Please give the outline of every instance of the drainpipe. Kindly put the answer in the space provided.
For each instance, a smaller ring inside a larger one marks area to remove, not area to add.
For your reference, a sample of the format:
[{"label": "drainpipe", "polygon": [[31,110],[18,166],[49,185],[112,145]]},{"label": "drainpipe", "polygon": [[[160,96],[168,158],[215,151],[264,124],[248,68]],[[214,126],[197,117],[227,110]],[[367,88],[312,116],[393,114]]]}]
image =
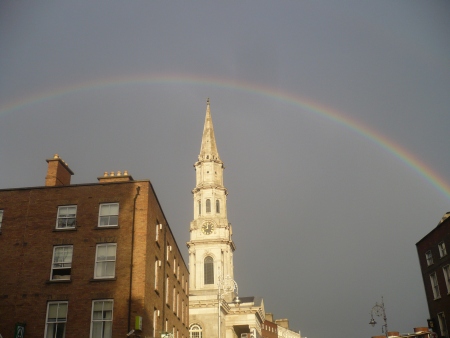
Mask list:
[{"label": "drainpipe", "polygon": [[164,227],[164,240],[163,245],[164,249],[163,268],[163,298],[162,317],[162,321],[161,332],[165,332],[165,312],[167,295],[166,293],[168,292],[167,287],[166,265],[167,263],[167,255],[166,230],[167,226],[165,224]]},{"label": "drainpipe", "polygon": [[130,271],[129,294],[128,315],[128,330],[131,330],[131,318],[132,292],[132,288],[133,266],[134,247],[135,227],[135,221],[136,205],[136,201],[140,193],[140,186],[136,186],[136,194],[134,198],[133,210],[132,221],[131,252]]}]

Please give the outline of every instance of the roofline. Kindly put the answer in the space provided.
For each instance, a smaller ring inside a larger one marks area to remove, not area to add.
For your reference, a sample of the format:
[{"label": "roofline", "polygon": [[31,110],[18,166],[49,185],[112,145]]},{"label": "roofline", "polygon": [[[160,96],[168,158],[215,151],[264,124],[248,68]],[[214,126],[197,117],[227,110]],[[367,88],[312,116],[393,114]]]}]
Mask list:
[{"label": "roofline", "polygon": [[429,232],[421,239],[416,243],[416,246],[423,241],[430,235],[439,228],[448,222],[450,222],[450,217],[444,220],[444,221],[440,223],[434,228]]}]

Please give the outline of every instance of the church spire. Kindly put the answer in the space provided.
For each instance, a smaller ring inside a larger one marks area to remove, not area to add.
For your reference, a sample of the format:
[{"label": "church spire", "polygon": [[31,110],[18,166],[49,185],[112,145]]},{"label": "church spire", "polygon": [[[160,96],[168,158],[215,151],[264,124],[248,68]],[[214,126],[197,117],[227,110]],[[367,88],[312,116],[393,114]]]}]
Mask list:
[{"label": "church spire", "polygon": [[221,162],[218,152],[215,138],[213,125],[210,110],[210,102],[208,97],[207,101],[206,114],[203,133],[200,152],[198,159],[200,161],[214,161]]}]

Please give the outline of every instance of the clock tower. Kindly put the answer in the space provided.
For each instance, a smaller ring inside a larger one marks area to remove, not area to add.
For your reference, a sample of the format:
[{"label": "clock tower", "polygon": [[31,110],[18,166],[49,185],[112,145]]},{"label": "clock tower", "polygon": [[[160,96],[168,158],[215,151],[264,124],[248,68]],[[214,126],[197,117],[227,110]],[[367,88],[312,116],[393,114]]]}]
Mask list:
[{"label": "clock tower", "polygon": [[193,208],[194,212],[193,219],[190,225],[190,240],[187,244],[189,250],[190,296],[199,296],[204,300],[217,301],[218,287],[218,280],[223,278],[227,275],[234,279],[233,268],[233,254],[235,246],[232,240],[232,229],[227,217],[227,191],[223,184],[223,176],[224,166],[218,153],[210,109],[210,103],[208,98],[206,108],[206,114],[199,157],[194,166],[196,174],[196,185],[193,191]]}]

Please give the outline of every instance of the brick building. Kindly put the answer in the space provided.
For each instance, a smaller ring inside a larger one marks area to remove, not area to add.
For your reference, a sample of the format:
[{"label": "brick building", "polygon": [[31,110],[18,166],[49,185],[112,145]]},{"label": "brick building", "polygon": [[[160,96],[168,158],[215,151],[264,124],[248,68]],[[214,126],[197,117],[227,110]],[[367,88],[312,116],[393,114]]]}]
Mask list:
[{"label": "brick building", "polygon": [[107,173],[98,178],[98,183],[86,184],[69,184],[73,173],[64,161],[56,155],[49,160],[45,186],[0,190],[0,334],[4,337],[12,337],[19,323],[25,324],[25,337],[64,337],[68,338],[99,337],[160,337],[163,332],[171,332],[175,338],[189,337],[188,270],[149,180],[134,180],[127,172]]},{"label": "brick building", "polygon": [[416,244],[424,285],[430,316],[430,326],[433,326],[433,331],[437,333],[439,337],[444,337],[449,338],[450,302],[450,257],[448,253],[450,246],[450,211],[443,216],[443,217],[437,226]]}]

